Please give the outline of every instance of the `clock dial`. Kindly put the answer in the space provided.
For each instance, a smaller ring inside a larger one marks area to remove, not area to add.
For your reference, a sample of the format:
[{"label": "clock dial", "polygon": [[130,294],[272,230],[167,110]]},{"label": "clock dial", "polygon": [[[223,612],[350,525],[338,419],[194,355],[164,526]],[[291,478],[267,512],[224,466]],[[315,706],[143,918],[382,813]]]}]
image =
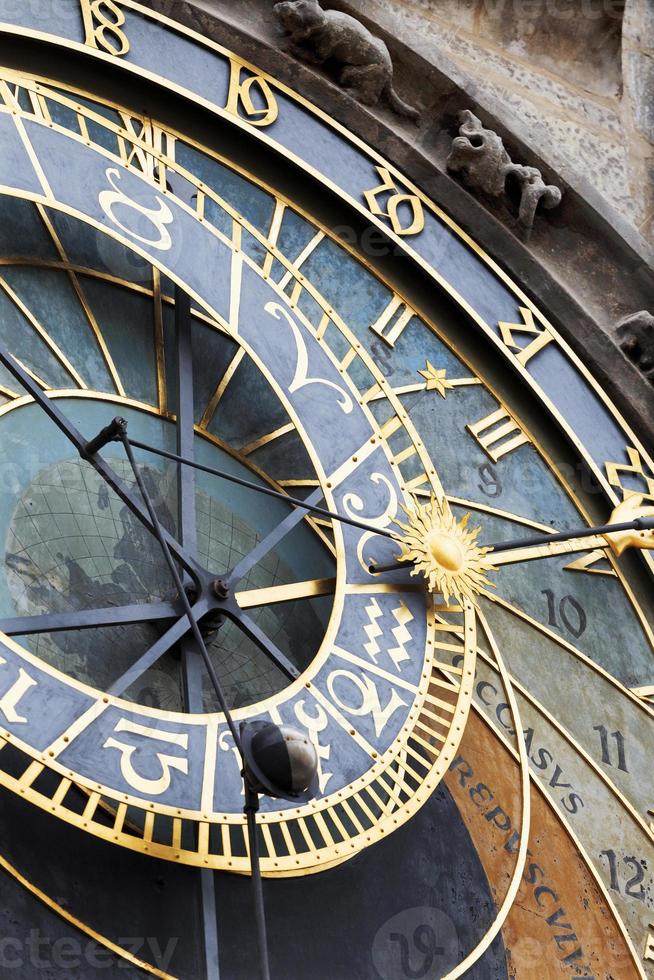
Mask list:
[{"label": "clock dial", "polygon": [[[0,229],[0,343],[9,356],[0,372],[0,523],[5,552],[0,587],[0,733],[0,783],[44,810],[111,843],[174,862],[241,872],[249,869],[238,753],[192,642],[183,609],[121,448],[109,443],[96,467],[78,450],[117,414],[126,418],[142,475],[187,581],[211,659],[235,716],[301,725],[317,747],[319,795],[308,805],[262,800],[260,828],[264,872],[276,880],[341,866],[351,857],[376,869],[374,854],[403,853],[412,826],[454,827],[449,872],[440,839],[429,853],[440,874],[470,875],[484,896],[479,920],[463,925],[443,954],[448,977],[500,967],[498,948],[509,937],[519,976],[546,962],[549,975],[604,971],[620,977],[649,975],[654,893],[649,761],[652,751],[652,565],[647,552],[616,557],[606,541],[539,559],[484,552],[486,546],[605,522],[616,504],[637,494],[653,504],[654,477],[642,447],[583,367],[517,289],[411,188],[353,148],[338,193],[444,288],[426,303],[383,275],[370,259],[261,180],[166,125],[70,88],[2,69],[0,111],[2,222]],[[262,76],[248,74],[258,95],[220,110],[270,146],[291,144],[293,104]],[[399,523],[417,529],[422,571],[399,562]],[[115,37],[153,29],[149,16],[132,3]],[[136,64],[144,52],[131,42],[103,55]],[[327,156],[311,176],[334,190],[338,179]],[[400,954],[380,932],[372,935],[379,960]],[[536,913],[535,946],[524,943],[526,909]],[[87,9],[86,43],[104,52]],[[204,470],[177,466],[175,453],[194,459]]]}]

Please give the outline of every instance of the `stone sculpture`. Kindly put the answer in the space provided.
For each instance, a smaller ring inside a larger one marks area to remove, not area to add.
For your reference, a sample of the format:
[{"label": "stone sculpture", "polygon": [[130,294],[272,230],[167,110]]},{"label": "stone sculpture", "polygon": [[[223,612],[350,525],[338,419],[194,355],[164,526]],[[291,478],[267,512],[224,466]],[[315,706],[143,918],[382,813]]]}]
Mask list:
[{"label": "stone sculpture", "polygon": [[641,371],[650,382],[654,383],[654,316],[647,311],[643,310],[622,318],[616,325],[615,332],[621,348],[627,356]]},{"label": "stone sculpture", "polygon": [[356,99],[366,105],[375,105],[384,100],[398,114],[417,121],[420,115],[417,110],[400,99],[393,87],[393,66],[389,50],[384,42],[375,36],[355,18],[343,12],[322,9],[318,0],[288,0],[274,4],[274,13],[286,33],[288,49],[293,55],[311,64],[322,65],[335,72],[337,81]]},{"label": "stone sculpture", "polygon": [[500,136],[491,130],[485,128],[479,119],[469,110],[463,110],[459,115],[460,122],[459,135],[453,139],[451,151],[447,160],[447,166],[450,171],[460,173],[468,187],[478,188],[494,198],[506,193],[508,179],[516,180],[520,188],[519,223],[526,231],[532,228],[539,203],[547,210],[558,205],[562,198],[562,192],[557,186],[545,184],[539,169],[512,162]]}]

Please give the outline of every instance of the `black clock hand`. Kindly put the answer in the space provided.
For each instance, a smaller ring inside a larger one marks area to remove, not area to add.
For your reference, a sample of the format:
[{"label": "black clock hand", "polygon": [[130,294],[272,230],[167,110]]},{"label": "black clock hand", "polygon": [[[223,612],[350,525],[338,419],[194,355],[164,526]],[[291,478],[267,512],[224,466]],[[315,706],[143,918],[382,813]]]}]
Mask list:
[{"label": "black clock hand", "polygon": [[[152,532],[153,526],[144,507],[102,457],[98,455],[98,449],[113,437],[107,438],[106,434],[109,427],[94,439],[89,442],[79,431],[16,359],[4,348],[0,346],[0,361],[69,440],[83,459],[87,460],[133,513]],[[188,553],[166,530],[161,530],[172,552],[197,585],[206,574],[193,556]]]},{"label": "black clock hand", "polygon": [[238,485],[281,500],[297,508],[304,509],[314,514],[384,536],[395,539],[395,534],[354,518],[347,517],[318,506],[309,500],[303,500],[241,478],[227,472],[205,465],[171,452],[148,445],[137,440],[129,440],[134,447],[200,470],[216,476]]},{"label": "black clock hand", "polygon": [[632,520],[615,523],[609,523],[594,527],[587,527],[571,531],[556,532],[549,534],[537,536],[530,538],[501,542],[486,546],[494,553],[498,553],[506,551],[545,545],[552,543],[592,537],[597,535],[602,536],[632,530],[640,532],[646,532],[654,530],[654,517],[638,517]]},{"label": "black clock hand", "polygon": [[[654,549],[654,507],[642,507],[643,496],[634,494],[621,502],[613,511],[609,522],[602,525],[495,543],[481,547],[488,549],[487,566],[537,558],[551,557],[557,554],[608,546],[619,556],[626,548]],[[388,565],[369,565],[369,572],[373,574],[396,570],[415,563],[399,561]],[[618,519],[629,515],[635,515],[629,520]],[[581,542],[577,548],[576,541]]]}]

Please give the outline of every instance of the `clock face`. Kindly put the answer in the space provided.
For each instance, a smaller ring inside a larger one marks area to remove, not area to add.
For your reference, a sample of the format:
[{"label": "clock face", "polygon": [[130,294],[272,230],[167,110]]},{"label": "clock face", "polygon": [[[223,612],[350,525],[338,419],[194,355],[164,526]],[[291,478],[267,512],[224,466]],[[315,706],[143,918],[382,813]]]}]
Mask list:
[{"label": "clock face", "polygon": [[[107,841],[166,860],[233,871],[248,870],[240,760],[189,632],[178,594],[143,511],[133,472],[117,442],[103,447],[101,469],[80,456],[75,439],[90,439],[118,414],[127,420],[130,438],[151,448],[137,450],[138,467],[186,576],[210,657],[235,718],[291,723],[306,729],[318,750],[319,794],[307,805],[261,800],[262,867],[269,876],[301,875],[339,865],[407,829],[440,793],[450,793],[461,837],[473,841],[493,892],[484,938],[453,955],[464,971],[532,898],[541,914],[550,901],[555,924],[562,888],[535,849],[546,831],[578,888],[593,894],[591,934],[604,915],[615,918],[615,976],[646,975],[654,901],[651,807],[653,605],[649,556],[632,550],[617,558],[606,540],[541,556],[484,552],[489,545],[605,523],[617,503],[653,506],[654,480],[647,457],[596,385],[554,359],[554,333],[537,328],[530,305],[499,306],[486,335],[461,283],[422,302],[349,242],[251,172],[162,124],[72,88],[2,70],[0,130],[6,149],[1,177],[0,342],[18,370],[0,370],[0,540],[5,543],[0,588],[0,729],[13,754],[0,757],[0,783],[50,813]],[[428,231],[418,197],[397,191],[388,170],[376,165],[380,181],[365,198],[371,217],[387,219],[396,242]],[[571,970],[583,964],[574,929],[566,925],[555,945]],[[276,125],[266,87],[259,82],[254,124]],[[431,261],[441,286],[453,265],[445,246]],[[296,497],[354,524],[296,507],[283,496]],[[181,468],[163,453],[189,456],[206,469]],[[30,384],[47,393],[55,418],[30,393]],[[397,563],[402,540],[417,563]],[[477,266],[460,271],[471,290]]]}]

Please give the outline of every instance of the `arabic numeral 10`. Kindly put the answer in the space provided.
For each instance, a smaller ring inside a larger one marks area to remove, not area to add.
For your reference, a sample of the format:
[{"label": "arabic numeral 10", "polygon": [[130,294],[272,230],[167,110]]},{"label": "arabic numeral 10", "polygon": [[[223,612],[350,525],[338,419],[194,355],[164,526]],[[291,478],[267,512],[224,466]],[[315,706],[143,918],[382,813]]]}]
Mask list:
[{"label": "arabic numeral 10", "polygon": [[566,630],[576,638],[580,637],[585,631],[587,624],[587,616],[581,604],[571,595],[565,595],[557,603],[554,592],[550,589],[545,589],[540,593],[547,597],[548,607],[548,619],[549,625],[559,628],[559,623],[562,623]]}]

